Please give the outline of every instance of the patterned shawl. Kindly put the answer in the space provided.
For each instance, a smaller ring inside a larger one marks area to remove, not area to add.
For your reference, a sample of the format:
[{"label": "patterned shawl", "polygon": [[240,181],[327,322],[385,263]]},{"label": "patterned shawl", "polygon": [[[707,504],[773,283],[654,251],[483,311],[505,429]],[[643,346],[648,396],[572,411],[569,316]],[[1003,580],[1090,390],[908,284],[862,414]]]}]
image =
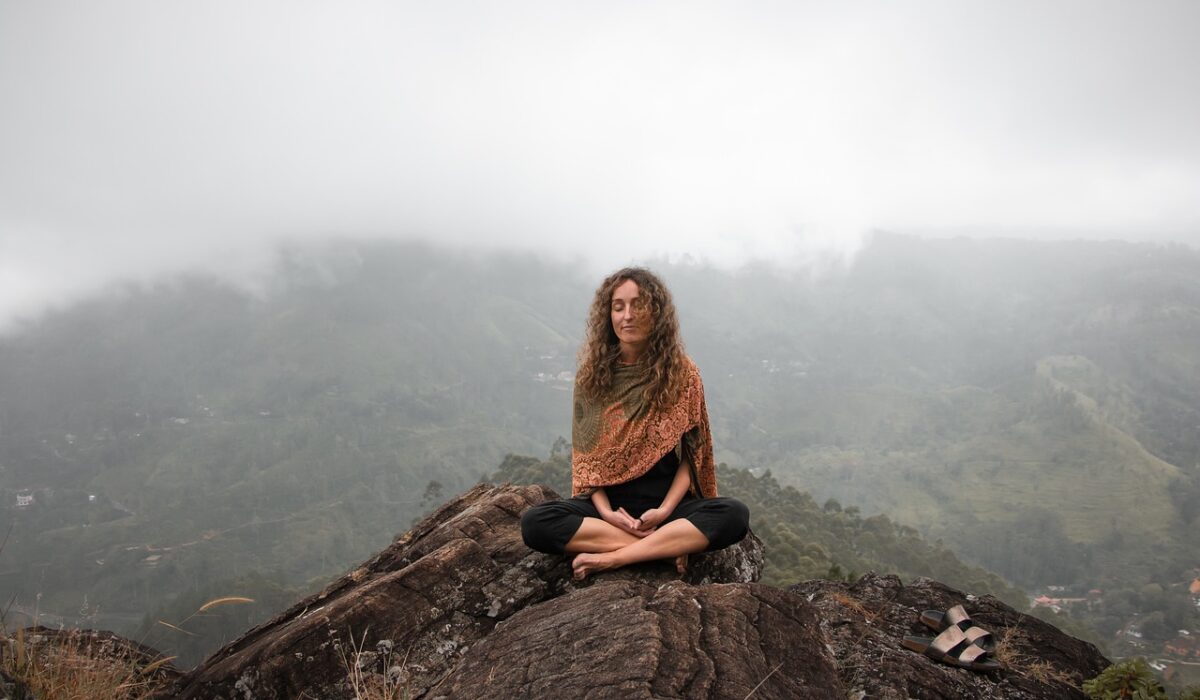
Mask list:
[{"label": "patterned shawl", "polygon": [[613,386],[603,401],[587,401],[577,389],[575,393],[572,433],[572,496],[588,495],[597,488],[626,482],[643,475],[670,451],[677,450],[681,459],[687,458],[692,470],[692,492],[704,498],[716,497],[717,490],[712,442],[702,383],[698,370],[690,358],[686,358],[687,383],[676,403],[667,410],[655,412],[642,399],[642,390],[649,379],[639,365],[617,365],[614,376]]}]

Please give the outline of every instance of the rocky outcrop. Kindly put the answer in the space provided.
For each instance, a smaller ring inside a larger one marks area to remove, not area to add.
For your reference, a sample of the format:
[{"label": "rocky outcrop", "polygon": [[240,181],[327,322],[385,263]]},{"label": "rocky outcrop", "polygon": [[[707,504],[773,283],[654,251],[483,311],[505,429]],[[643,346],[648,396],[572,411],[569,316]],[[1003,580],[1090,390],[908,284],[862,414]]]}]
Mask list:
[{"label": "rocky outcrop", "polygon": [[350,666],[363,665],[364,652],[391,667],[393,655],[398,659],[395,681],[419,690],[437,684],[457,663],[463,653],[492,630],[496,622],[525,607],[560,593],[568,573],[563,563],[531,554],[514,528],[522,511],[550,495],[538,487],[490,489],[481,486],[444,505],[380,554],[327,587],[218,651],[192,672],[179,689],[180,698],[293,698],[305,693],[319,697],[353,697],[347,681]]},{"label": "rocky outcrop", "polygon": [[[1052,699],[1086,698],[1079,688],[1081,682],[1095,676],[1110,664],[1093,645],[1071,637],[1044,621],[1019,612],[990,596],[972,597],[930,579],[919,579],[906,586],[896,577],[868,574],[855,582],[809,581],[790,587],[791,593],[802,597],[816,609],[823,635],[837,660],[838,675],[848,697],[884,700],[977,698]],[[976,673],[942,664],[900,646],[905,635],[929,637],[934,633],[919,622],[919,614],[928,608],[943,611],[957,604],[963,605],[977,625],[992,632],[997,638],[996,656],[1005,668],[1002,672]]]},{"label": "rocky outcrop", "polygon": [[[1082,698],[1077,685],[1108,665],[1095,648],[989,597],[975,598],[923,579],[906,586],[894,577],[869,574],[854,583],[810,581],[785,589],[756,584],[762,565],[762,545],[753,535],[737,546],[714,554],[693,556],[686,576],[680,577],[668,562],[600,574],[585,583],[572,582],[566,559],[532,552],[521,541],[519,519],[524,509],[555,495],[541,486],[479,486],[443,506],[370,561],[218,651],[175,684],[168,696],[192,699],[352,698],[369,687],[379,696],[431,699],[514,698],[782,698]],[[942,665],[900,646],[905,634],[929,635],[917,620],[924,608],[943,609],[962,602],[978,623],[998,634],[1004,671],[982,674]]]},{"label": "rocky outcrop", "polygon": [[[247,698],[279,700],[307,695],[334,698],[353,697],[353,674],[369,682],[404,687],[412,698],[433,697],[449,676],[501,622],[521,611],[575,592],[566,558],[532,552],[522,542],[518,520],[525,508],[557,495],[541,486],[480,486],[444,505],[370,561],[215,653],[182,681],[176,691],[179,698]],[[718,554],[694,557],[685,581],[756,581],[761,570],[762,549],[756,538],[742,546]],[[674,573],[669,564],[644,566],[620,575],[665,581]]]}]

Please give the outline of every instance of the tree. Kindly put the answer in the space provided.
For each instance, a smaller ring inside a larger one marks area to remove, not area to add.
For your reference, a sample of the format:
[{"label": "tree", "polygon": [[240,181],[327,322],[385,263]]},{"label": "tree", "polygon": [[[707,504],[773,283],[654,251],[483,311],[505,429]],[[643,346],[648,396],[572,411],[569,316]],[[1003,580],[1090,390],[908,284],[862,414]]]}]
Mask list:
[{"label": "tree", "polygon": [[426,508],[431,504],[439,504],[443,498],[443,493],[444,487],[438,480],[431,480],[427,485],[423,493],[421,503],[422,508]]}]

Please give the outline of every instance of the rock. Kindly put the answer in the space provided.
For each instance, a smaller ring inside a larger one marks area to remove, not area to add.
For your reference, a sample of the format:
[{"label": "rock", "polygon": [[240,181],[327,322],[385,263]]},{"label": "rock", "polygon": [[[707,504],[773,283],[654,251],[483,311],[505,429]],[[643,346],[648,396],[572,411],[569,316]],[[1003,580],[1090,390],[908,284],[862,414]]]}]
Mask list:
[{"label": "rock", "polygon": [[657,586],[634,580],[608,580],[524,610],[509,618],[474,648],[428,697],[465,700],[501,697],[540,698],[749,698],[845,698],[812,607],[799,597],[775,588],[753,584],[695,585],[674,581]]},{"label": "rock", "polygon": [[[284,698],[406,697],[415,700],[521,697],[538,698],[798,698],[1082,698],[1078,685],[1108,665],[1095,648],[989,597],[976,599],[935,582],[921,579],[905,587],[897,577],[869,574],[855,583],[812,581],[783,589],[756,584],[762,567],[762,544],[753,536],[723,552],[693,556],[686,576],[678,576],[669,562],[639,565],[573,582],[566,557],[537,554],[523,545],[519,520],[525,509],[556,495],[542,486],[479,486],[441,507],[373,559],[213,654],[162,696],[192,700],[280,700]],[[929,635],[917,618],[926,607],[942,610],[959,603],[1000,638],[1005,671],[984,675],[935,663],[900,646],[905,634]]]},{"label": "rock", "polygon": [[22,683],[13,678],[6,672],[0,668],[0,700],[38,700],[30,690]]},{"label": "rock", "polygon": [[[414,698],[439,685],[470,649],[499,623],[520,610],[576,589],[566,558],[533,552],[524,545],[520,532],[520,515],[530,506],[558,496],[542,486],[479,486],[441,507],[373,559],[218,651],[182,680],[177,690],[179,698],[291,698],[303,693],[330,698],[355,697],[347,678],[351,666],[370,678],[405,687]],[[735,550],[694,557],[687,580],[757,580],[762,564],[762,546],[756,539]],[[622,573],[655,581],[678,577],[669,565],[643,565]]]},{"label": "rock", "polygon": [[304,693],[317,697],[342,698],[355,696],[347,680],[351,665],[366,674],[387,673],[393,682],[418,690],[438,683],[474,643],[488,634],[496,623],[521,609],[559,593],[570,572],[564,561],[530,551],[520,539],[519,516],[526,508],[553,495],[540,486],[496,487],[480,485],[441,507],[373,559],[219,650],[183,679],[176,695],[181,698],[239,698],[274,699],[295,698]]},{"label": "rock", "polygon": [[[1062,700],[1069,698],[1085,698],[1079,687],[1082,681],[1094,677],[1111,663],[1091,644],[1071,637],[1046,622],[1017,611],[991,596],[974,598],[930,579],[918,579],[906,587],[896,576],[880,576],[870,573],[852,584],[832,581],[808,581],[788,588],[817,608],[823,632],[837,660],[838,675],[850,698],[870,698],[874,700],[947,699],[964,697]],[[976,623],[994,634],[998,641],[997,656],[1006,669],[1000,672],[980,673],[945,665],[902,647],[901,641],[907,635],[929,637],[935,633],[918,621],[921,611],[928,609],[944,610],[961,603]]]}]

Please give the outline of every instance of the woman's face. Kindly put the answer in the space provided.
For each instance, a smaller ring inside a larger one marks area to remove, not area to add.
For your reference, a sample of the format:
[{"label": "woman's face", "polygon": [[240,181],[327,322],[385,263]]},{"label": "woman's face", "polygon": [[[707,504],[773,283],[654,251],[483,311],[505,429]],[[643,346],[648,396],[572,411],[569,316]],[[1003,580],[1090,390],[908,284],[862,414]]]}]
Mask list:
[{"label": "woman's face", "polygon": [[631,279],[623,281],[613,292],[610,305],[611,324],[621,344],[637,346],[644,343],[648,338],[652,329],[652,320],[646,299],[640,295],[637,283]]}]

